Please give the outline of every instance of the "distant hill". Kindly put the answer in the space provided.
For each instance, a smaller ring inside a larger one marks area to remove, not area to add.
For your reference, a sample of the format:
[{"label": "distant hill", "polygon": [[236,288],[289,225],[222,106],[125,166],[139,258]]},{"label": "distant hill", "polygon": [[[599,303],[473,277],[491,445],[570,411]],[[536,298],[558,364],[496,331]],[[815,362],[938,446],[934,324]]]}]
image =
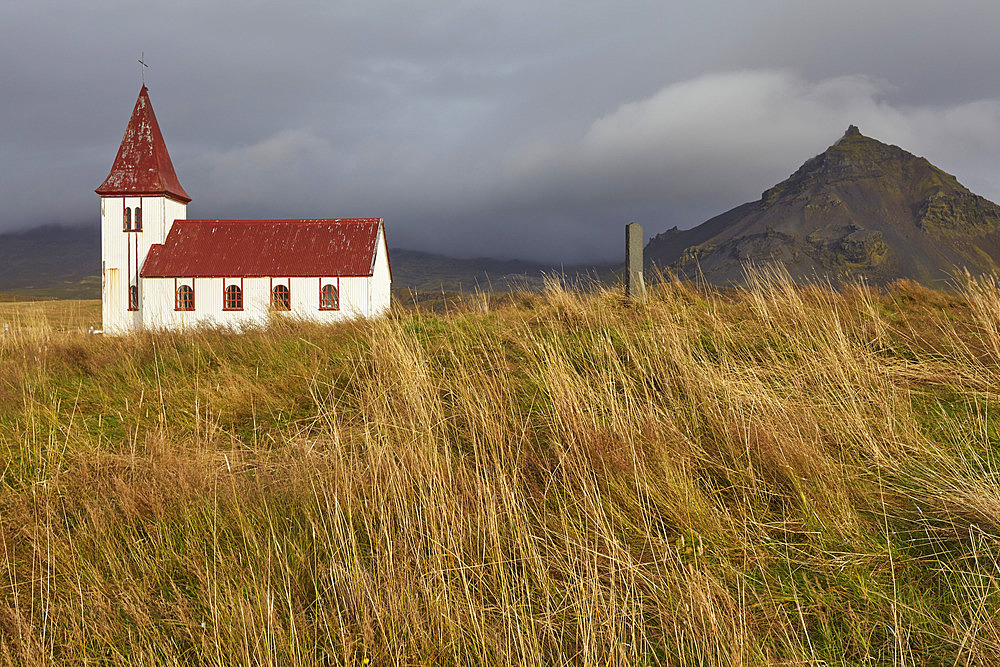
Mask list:
[{"label": "distant hill", "polygon": [[736,207],[689,230],[671,229],[650,239],[645,255],[648,264],[668,268],[687,278],[701,273],[712,283],[739,282],[746,262],[781,262],[795,278],[827,277],[835,279],[865,278],[879,285],[901,277],[940,287],[959,268],[965,267],[974,274],[998,270],[1000,259],[1000,207],[962,186],[955,177],[902,149],[864,136],[852,125],[841,139],[823,153],[805,162],[791,177],[764,192],[760,200]]},{"label": "distant hill", "polygon": [[[0,234],[0,295],[9,298],[100,298],[100,231],[95,226],[46,226],[25,231]],[[566,275],[574,278],[583,275],[607,275],[611,267],[545,265],[517,260],[475,259],[458,259],[435,254],[396,248],[390,251],[394,290],[409,290],[418,293],[468,291],[479,289],[485,291],[507,291],[513,289],[537,289],[543,286],[545,275]]]},{"label": "distant hill", "polygon": [[24,231],[0,234],[0,292],[30,298],[100,298],[100,233],[95,221],[94,226],[44,226]]},{"label": "distant hill", "polygon": [[499,260],[490,258],[458,259],[441,255],[397,248],[390,251],[391,266],[393,274],[393,287],[425,292],[438,290],[459,291],[470,291],[476,289],[487,291],[509,291],[515,289],[537,290],[542,288],[546,277],[559,276],[572,281],[593,279],[605,280],[620,266],[610,264],[588,265],[563,265],[535,263],[519,260]]}]

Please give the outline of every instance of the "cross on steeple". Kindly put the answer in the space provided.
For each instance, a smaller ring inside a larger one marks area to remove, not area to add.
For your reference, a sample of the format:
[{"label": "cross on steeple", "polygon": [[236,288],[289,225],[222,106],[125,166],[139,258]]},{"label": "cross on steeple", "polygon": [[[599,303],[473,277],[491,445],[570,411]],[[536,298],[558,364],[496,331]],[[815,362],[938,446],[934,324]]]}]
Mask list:
[{"label": "cross on steeple", "polygon": [[143,86],[145,85],[144,78],[144,72],[145,68],[148,68],[148,64],[144,63],[144,52],[142,52],[141,57],[138,61],[141,65],[140,71],[141,73],[141,81]]}]

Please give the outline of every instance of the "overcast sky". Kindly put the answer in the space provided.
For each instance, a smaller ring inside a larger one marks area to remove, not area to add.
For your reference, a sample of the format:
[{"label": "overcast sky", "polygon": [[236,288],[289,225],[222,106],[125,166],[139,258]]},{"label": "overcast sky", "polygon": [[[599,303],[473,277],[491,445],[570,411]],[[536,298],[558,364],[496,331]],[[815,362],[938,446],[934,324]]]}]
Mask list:
[{"label": "overcast sky", "polygon": [[968,0],[702,1],[579,0],[240,2],[176,0],[162,3],[95,0],[85,3],[0,0],[0,232],[54,222],[99,224],[97,187],[108,173],[139,90],[139,53],[145,51],[150,97],[180,181],[192,198],[188,217],[385,217],[390,245],[462,256],[516,257],[556,262],[621,259],[623,223],[638,220],[649,236],[676,225],[687,228],[752,199],[838,139],[851,122],[867,134],[924,156],[982,195],[1000,202],[1000,3]]}]

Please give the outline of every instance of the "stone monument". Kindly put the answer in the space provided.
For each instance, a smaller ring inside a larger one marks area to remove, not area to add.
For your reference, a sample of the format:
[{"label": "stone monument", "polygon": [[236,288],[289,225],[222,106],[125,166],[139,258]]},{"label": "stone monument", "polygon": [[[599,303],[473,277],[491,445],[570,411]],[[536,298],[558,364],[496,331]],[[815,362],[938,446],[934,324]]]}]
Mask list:
[{"label": "stone monument", "polygon": [[641,225],[633,222],[625,226],[626,252],[626,296],[633,299],[644,300],[646,295],[643,273],[643,231]]}]

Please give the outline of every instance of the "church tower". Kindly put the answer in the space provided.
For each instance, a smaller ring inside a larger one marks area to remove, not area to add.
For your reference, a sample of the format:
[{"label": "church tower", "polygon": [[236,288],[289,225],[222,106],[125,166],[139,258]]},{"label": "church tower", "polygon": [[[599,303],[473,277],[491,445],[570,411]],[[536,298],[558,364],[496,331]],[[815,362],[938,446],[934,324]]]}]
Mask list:
[{"label": "church tower", "polygon": [[150,103],[147,87],[143,84],[109,175],[95,191],[101,198],[102,282],[102,313],[103,329],[109,333],[123,333],[141,328],[143,320],[143,295],[139,274],[151,246],[163,243],[174,220],[186,219],[186,205],[191,199],[179,183]]}]

